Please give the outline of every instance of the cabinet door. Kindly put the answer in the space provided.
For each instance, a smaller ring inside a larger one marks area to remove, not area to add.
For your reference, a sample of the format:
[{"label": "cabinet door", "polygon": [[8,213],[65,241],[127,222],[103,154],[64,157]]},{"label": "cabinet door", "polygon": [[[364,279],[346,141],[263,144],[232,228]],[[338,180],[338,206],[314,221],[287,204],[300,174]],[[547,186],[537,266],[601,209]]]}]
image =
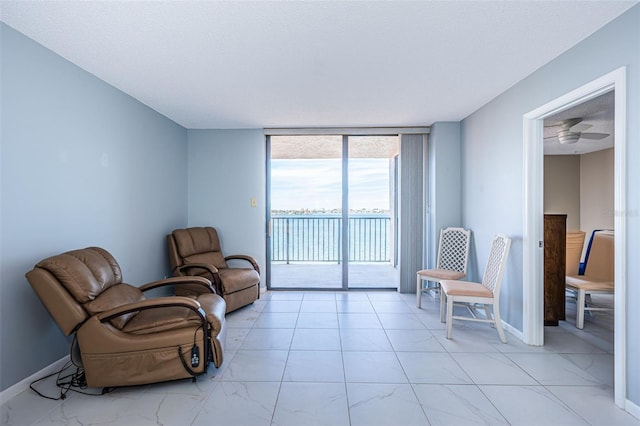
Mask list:
[{"label": "cabinet door", "polygon": [[544,219],[544,321],[545,325],[550,325],[557,326],[559,320],[565,320],[565,285],[566,263],[566,215],[549,215],[545,214]]}]

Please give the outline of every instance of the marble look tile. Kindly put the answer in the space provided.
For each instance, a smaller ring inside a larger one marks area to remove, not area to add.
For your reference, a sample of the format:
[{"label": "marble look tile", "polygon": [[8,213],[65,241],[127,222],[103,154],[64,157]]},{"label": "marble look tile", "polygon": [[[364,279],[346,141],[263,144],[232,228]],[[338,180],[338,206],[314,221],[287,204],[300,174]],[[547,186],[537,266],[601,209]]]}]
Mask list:
[{"label": "marble look tile", "polygon": [[538,384],[534,379],[506,356],[500,353],[453,353],[452,356],[461,367],[471,378],[475,384],[492,384],[515,385],[534,385]]},{"label": "marble look tile", "polygon": [[546,350],[556,353],[588,354],[606,353],[608,352],[570,333],[562,331],[561,329],[556,332],[547,332],[547,328],[545,328],[544,345]]},{"label": "marble look tile", "polygon": [[336,304],[335,300],[331,301],[315,300],[308,300],[304,299],[301,304],[300,312],[316,313],[336,313],[337,311]]},{"label": "marble look tile", "polygon": [[340,351],[297,351],[291,350],[289,355],[285,369],[283,381],[307,382],[345,382],[342,354]]},{"label": "marble look tile", "polygon": [[288,351],[270,350],[261,350],[257,351],[249,350],[239,350],[236,354],[227,368],[221,376],[221,380],[226,381],[281,381],[286,363]]},{"label": "marble look tile", "polygon": [[429,425],[428,421],[410,385],[406,384],[379,384],[357,383],[348,383],[347,388],[351,425],[358,426],[391,425],[395,426],[408,425]]},{"label": "marble look tile", "polygon": [[[46,417],[35,423],[36,425],[77,424],[81,425],[90,424],[119,425],[126,424],[143,426],[148,425],[166,424],[167,425],[191,423],[203,406],[205,399],[205,395],[189,395],[178,393],[156,393],[141,392],[134,394],[109,394],[98,396],[89,396],[79,395],[75,398],[68,397],[57,409],[50,412]],[[180,410],[176,410],[172,407],[180,407]]]},{"label": "marble look tile", "polygon": [[445,350],[439,342],[430,331],[425,329],[419,330],[394,330],[386,330],[387,336],[390,341],[392,346],[395,351],[400,351],[404,352],[409,351],[432,352],[444,352]]},{"label": "marble look tile", "polygon": [[221,382],[210,394],[204,406],[192,424],[192,426],[208,426],[213,424],[228,425],[270,425],[279,391],[280,383],[276,382]]},{"label": "marble look tile", "polygon": [[271,300],[265,307],[262,312],[295,312],[295,313],[299,312],[302,303],[301,299],[299,300],[285,300]]},{"label": "marble look tile", "polygon": [[413,387],[418,399],[424,410],[432,426],[449,425],[453,426],[464,425],[493,425],[508,424],[506,420],[480,390],[476,385],[453,385],[431,384],[414,384]]},{"label": "marble look tile", "polygon": [[240,348],[246,337],[250,333],[251,328],[227,328],[227,331],[225,345],[225,359],[226,357],[226,351],[234,351]]},{"label": "marble look tile", "polygon": [[601,384],[600,381],[578,366],[559,354],[540,353],[538,354],[508,354],[507,356],[521,368],[534,378],[537,382],[543,385],[596,385]]},{"label": "marble look tile", "polygon": [[378,314],[383,313],[407,314],[416,313],[417,308],[411,307],[403,301],[388,301],[372,300],[372,304],[375,310]]},{"label": "marble look tile", "polygon": [[296,329],[291,346],[291,350],[341,350],[340,334],[338,329]]},{"label": "marble look tile", "polygon": [[275,350],[287,350],[290,348],[292,339],[294,333],[294,329],[258,329],[254,328],[249,332],[241,346],[241,350],[266,350],[270,349]]},{"label": "marble look tile", "polygon": [[552,353],[545,345],[539,346],[535,346],[529,345],[520,340],[516,338],[511,338],[507,334],[507,342],[508,343],[504,344],[498,341],[490,344],[498,351],[505,354],[514,353]]},{"label": "marble look tile", "polygon": [[336,301],[336,293],[327,291],[322,291],[320,292],[305,292],[303,297],[303,301]]},{"label": "marble look tile", "polygon": [[253,307],[251,308],[257,312],[261,313],[268,302],[269,301],[265,299],[264,300],[262,295],[261,294],[261,298],[255,301],[249,306]]},{"label": "marble look tile", "polygon": [[305,296],[306,292],[300,291],[272,291],[266,293],[270,295],[269,301],[302,301]]},{"label": "marble look tile", "polygon": [[340,334],[343,351],[389,351],[393,350],[391,345],[384,330],[368,329],[341,329]]},{"label": "marble look tile", "polygon": [[407,378],[394,352],[343,352],[343,357],[345,373],[345,378],[347,382],[377,383],[408,383]]},{"label": "marble look tile", "polygon": [[375,313],[372,304],[367,300],[360,300],[342,299],[337,300],[337,312],[342,313]]},{"label": "marble look tile", "polygon": [[366,292],[336,292],[335,295],[336,300],[341,301],[339,300],[361,301],[365,302],[369,302],[369,298]]},{"label": "marble look tile", "polygon": [[407,330],[414,329],[423,330],[426,328],[423,322],[420,321],[419,317],[415,314],[406,314],[384,313],[379,313],[378,317],[384,329],[398,329]]},{"label": "marble look tile", "polygon": [[339,327],[342,329],[382,329],[382,326],[376,314],[374,313],[338,313]]},{"label": "marble look tile", "polygon": [[481,390],[510,424],[515,426],[522,425],[561,425],[565,426],[574,425],[587,425],[588,423],[579,416],[550,392],[542,386],[495,386],[481,385]]},{"label": "marble look tile", "polygon": [[428,383],[451,384],[471,384],[472,381],[462,368],[457,364],[450,354],[444,353],[410,352],[397,352],[397,355],[404,370],[411,383]]},{"label": "marble look tile", "polygon": [[[50,400],[40,397],[29,389],[22,392],[7,402],[3,401],[0,407],[0,425],[20,426],[32,424],[42,418],[50,418],[45,416],[54,409],[61,405],[61,401]],[[45,383],[36,387],[43,394],[56,398],[60,395],[60,391],[56,386],[49,383]]]},{"label": "marble look tile", "polygon": [[246,313],[240,311],[236,311],[230,313],[225,316],[225,321],[227,329],[234,328],[251,328],[254,324],[260,314],[260,313],[253,311]]},{"label": "marble look tile", "polygon": [[632,416],[613,404],[614,396],[614,392],[612,388],[607,386],[552,386],[546,388],[581,417],[593,425],[616,425],[620,426],[631,425],[637,426],[640,425],[640,420]]},{"label": "marble look tile", "polygon": [[612,387],[614,386],[614,354],[564,354],[563,356],[582,370],[598,380],[602,384]]},{"label": "marble look tile", "polygon": [[[502,345],[495,330],[484,324],[455,321],[452,340],[445,339],[444,324],[439,322],[439,301],[424,295],[422,309],[415,309],[415,294],[400,294],[396,292],[269,292],[253,303],[227,315],[227,335],[223,365],[218,370],[211,365],[208,372],[196,381],[182,380],[139,386],[117,388],[107,395],[90,397],[70,392],[64,401],[49,401],[28,390],[1,404],[0,425],[158,425],[171,426],[217,424],[233,426],[292,424],[438,425],[497,424],[557,425],[589,423],[593,425],[640,425],[640,421],[617,408],[613,401],[613,374],[612,333],[592,320],[589,329],[578,330],[569,323],[561,322],[559,327],[545,327],[545,346],[528,346],[507,332],[508,343]],[[336,310],[329,312],[301,312],[304,302],[307,310],[322,310],[326,303],[335,303]],[[60,395],[54,379],[47,385],[48,395]]]},{"label": "marble look tile", "polygon": [[297,328],[338,328],[338,318],[336,313],[311,313],[301,312],[298,317]]},{"label": "marble look tile", "polygon": [[372,291],[366,293],[368,298],[372,302],[401,302],[403,301],[401,293],[396,292],[384,291]]},{"label": "marble look tile", "polygon": [[289,425],[293,426],[314,425],[325,425],[332,426],[349,425],[349,414],[345,386],[341,383],[301,383],[283,382],[280,391],[273,418],[273,425]]},{"label": "marble look tile", "polygon": [[298,313],[276,312],[264,312],[259,316],[254,324],[253,328],[295,328],[298,318]]},{"label": "marble look tile", "polygon": [[[427,329],[432,330],[444,330],[447,324],[440,322],[439,310],[436,312],[420,312],[416,314],[419,320],[424,324]],[[444,331],[440,331],[440,335],[444,335]]]},{"label": "marble look tile", "polygon": [[[452,339],[447,339],[445,329],[440,332],[434,331],[433,334],[447,351],[451,353],[459,352],[463,352],[467,353],[472,352],[498,352],[497,345],[502,344],[496,331],[484,323],[482,329],[470,328],[467,322],[466,325],[458,327],[454,326]],[[505,332],[508,342],[511,336]]]}]

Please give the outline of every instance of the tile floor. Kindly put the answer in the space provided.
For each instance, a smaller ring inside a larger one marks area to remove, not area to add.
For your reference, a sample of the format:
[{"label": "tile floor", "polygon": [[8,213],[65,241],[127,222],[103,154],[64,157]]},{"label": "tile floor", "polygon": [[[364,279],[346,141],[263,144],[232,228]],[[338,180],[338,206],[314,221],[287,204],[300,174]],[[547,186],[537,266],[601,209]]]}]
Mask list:
[{"label": "tile floor", "polygon": [[227,316],[228,331],[225,361],[221,369],[213,369],[195,383],[188,380],[115,390],[103,396],[87,396],[71,392],[65,401],[50,401],[27,390],[2,406],[2,424],[22,425],[426,425],[512,424],[517,425],[640,425],[640,421],[615,407],[613,400],[613,346],[607,339],[588,339],[570,324],[545,330],[546,346],[529,348],[507,332],[508,344],[501,344],[495,331],[485,324],[455,322],[452,340],[447,340],[440,322],[438,301],[425,294],[422,310],[415,307],[415,296],[388,292],[268,292],[254,304]]}]

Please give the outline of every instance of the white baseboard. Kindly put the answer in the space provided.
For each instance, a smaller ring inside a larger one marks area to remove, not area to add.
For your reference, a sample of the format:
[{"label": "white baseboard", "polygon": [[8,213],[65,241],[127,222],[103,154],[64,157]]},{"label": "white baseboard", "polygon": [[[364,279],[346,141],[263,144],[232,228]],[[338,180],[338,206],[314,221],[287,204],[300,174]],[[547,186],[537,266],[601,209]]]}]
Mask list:
[{"label": "white baseboard", "polygon": [[523,332],[517,329],[508,323],[502,320],[503,328],[511,334],[515,336],[522,341],[524,341]]},{"label": "white baseboard", "polygon": [[68,354],[62,358],[19,382],[1,392],[0,393],[0,403],[3,404],[29,388],[30,383],[40,378],[60,370],[70,359]]},{"label": "white baseboard", "polygon": [[639,419],[640,419],[640,406],[627,399],[625,401],[625,411],[626,411],[635,417]]}]

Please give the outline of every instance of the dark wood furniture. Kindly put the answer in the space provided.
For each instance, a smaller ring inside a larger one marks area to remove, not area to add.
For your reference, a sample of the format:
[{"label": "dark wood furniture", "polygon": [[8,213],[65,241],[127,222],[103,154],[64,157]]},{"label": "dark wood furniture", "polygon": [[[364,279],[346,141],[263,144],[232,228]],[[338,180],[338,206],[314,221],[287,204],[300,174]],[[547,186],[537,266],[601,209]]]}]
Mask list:
[{"label": "dark wood furniture", "polygon": [[565,285],[566,263],[566,214],[544,214],[544,326],[557,326],[559,321],[565,319]]}]

